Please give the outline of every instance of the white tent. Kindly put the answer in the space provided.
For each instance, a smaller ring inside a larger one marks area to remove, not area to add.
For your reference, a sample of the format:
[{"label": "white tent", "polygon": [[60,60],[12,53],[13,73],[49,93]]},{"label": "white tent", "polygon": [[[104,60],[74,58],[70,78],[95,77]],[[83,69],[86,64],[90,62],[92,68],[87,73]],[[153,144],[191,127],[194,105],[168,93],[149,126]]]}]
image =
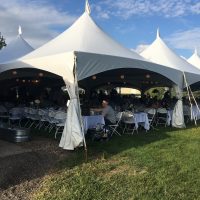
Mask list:
[{"label": "white tent", "polygon": [[[77,59],[77,72],[78,80],[82,80],[95,74],[114,69],[125,68],[138,68],[146,70],[150,70],[157,73],[161,74],[165,76],[173,82],[179,84],[182,79],[182,75],[179,70],[174,69],[174,71],[168,67],[158,65],[154,63],[148,61],[136,53],[129,50],[124,47],[115,41],[98,27],[89,14],[86,11],[73,25],[60,35],[46,44],[34,51],[18,60],[22,64],[18,66],[18,68],[31,67],[35,67],[43,69],[56,74],[62,77],[68,76],[68,73],[63,65],[66,65],[66,61],[64,64],[62,59],[57,59],[60,57],[66,60],[65,56],[73,55],[72,58],[75,55]],[[10,69],[17,67],[15,62],[9,63]],[[0,70],[4,70],[3,66]]]},{"label": "white tent", "polygon": [[137,54],[123,47],[102,31],[94,22],[87,11],[70,27],[70,28],[54,39],[43,46],[24,57],[12,62],[1,64],[0,72],[10,69],[23,68],[35,68],[47,71],[61,76],[65,82],[71,99],[69,104],[66,123],[59,146],[65,149],[72,150],[83,143],[84,135],[80,111],[80,103],[78,97],[78,86],[77,81],[105,71],[116,69],[131,68],[149,70],[162,75],[166,77],[174,83],[180,86],[182,85],[182,71],[163,66],[153,63],[147,61]]},{"label": "white tent", "polygon": [[179,56],[171,49],[170,49],[162,39],[160,36],[159,30],[158,29],[156,40],[147,48],[142,52],[141,53],[140,55],[149,60],[155,63],[173,68],[181,71],[185,73],[187,78],[187,82],[190,84],[200,81],[200,76],[199,78],[200,72],[200,70],[189,63],[184,59]]},{"label": "white tent", "polygon": [[182,94],[181,90],[182,90],[184,86],[183,86],[186,81],[189,85],[200,81],[200,70],[195,67],[187,62],[187,61],[180,57],[167,46],[165,42],[161,39],[160,34],[158,29],[157,33],[157,37],[155,41],[146,49],[142,52],[141,51],[141,56],[158,64],[163,65],[179,70],[183,72],[184,78],[182,87],[177,88],[176,86],[177,97],[179,100],[176,105],[173,114],[173,123],[172,121],[173,126],[178,127],[184,127],[183,111]]},{"label": "white tent", "polygon": [[28,43],[28,42],[23,39],[22,34],[21,27],[19,27],[18,34],[18,36],[13,40],[5,47],[0,51],[0,63],[4,63],[6,62],[15,60],[29,53],[34,50]]},{"label": "white tent", "polygon": [[198,54],[197,49],[195,49],[194,53],[187,61],[194,66],[200,69],[200,56]]}]

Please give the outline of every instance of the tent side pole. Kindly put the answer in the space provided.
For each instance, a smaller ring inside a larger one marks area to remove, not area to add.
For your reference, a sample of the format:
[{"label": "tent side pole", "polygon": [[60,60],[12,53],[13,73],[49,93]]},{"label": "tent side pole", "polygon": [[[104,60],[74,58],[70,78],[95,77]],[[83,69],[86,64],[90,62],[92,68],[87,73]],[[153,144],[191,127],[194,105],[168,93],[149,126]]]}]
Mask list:
[{"label": "tent side pole", "polygon": [[185,72],[183,72],[184,79],[186,86],[189,99],[190,103],[191,115],[191,119],[192,121],[192,116],[193,116],[195,123],[196,127],[197,125],[197,123],[195,117],[193,115],[192,107],[193,107],[190,95],[189,87],[187,81],[185,74]]},{"label": "tent side pole", "polygon": [[88,159],[88,152],[87,145],[85,137],[83,122],[82,117],[80,103],[79,90],[78,86],[77,71],[77,58],[75,54],[74,55],[74,59],[75,67],[74,71],[75,81],[77,88],[77,92],[76,90],[77,94],[77,98],[79,103],[79,114],[81,126],[82,131],[83,135],[83,142],[85,153],[85,159],[87,163]]},{"label": "tent side pole", "polygon": [[195,97],[194,96],[193,92],[192,91],[190,86],[189,85],[189,89],[191,93],[194,100],[195,104],[196,105],[199,112],[200,114],[200,109]]}]

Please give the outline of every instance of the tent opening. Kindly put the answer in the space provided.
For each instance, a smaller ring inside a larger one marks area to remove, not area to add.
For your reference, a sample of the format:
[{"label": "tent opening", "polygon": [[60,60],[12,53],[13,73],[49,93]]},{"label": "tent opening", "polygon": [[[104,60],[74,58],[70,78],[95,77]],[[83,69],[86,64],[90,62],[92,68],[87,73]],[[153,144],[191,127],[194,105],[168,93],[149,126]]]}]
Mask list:
[{"label": "tent opening", "polygon": [[65,107],[68,99],[69,99],[68,94],[65,94],[60,88],[65,84],[62,78],[54,74],[44,71],[36,69],[29,69],[24,68],[20,69],[11,70],[4,72],[0,74],[0,90],[2,91],[0,95],[0,100],[1,104],[8,103],[12,104],[15,106],[23,105],[27,106],[31,106],[31,104],[35,104],[35,101],[40,103],[40,107],[50,107],[56,106]]},{"label": "tent opening", "polygon": [[85,89],[88,90],[92,90],[106,85],[110,87],[123,87],[128,88],[126,87],[134,88],[140,90],[144,90],[144,91],[152,87],[158,87],[160,86],[169,87],[173,85],[173,82],[167,78],[160,74],[147,70],[134,68],[123,68],[119,69],[110,70],[97,74],[95,74],[85,79],[79,81],[79,85]]}]

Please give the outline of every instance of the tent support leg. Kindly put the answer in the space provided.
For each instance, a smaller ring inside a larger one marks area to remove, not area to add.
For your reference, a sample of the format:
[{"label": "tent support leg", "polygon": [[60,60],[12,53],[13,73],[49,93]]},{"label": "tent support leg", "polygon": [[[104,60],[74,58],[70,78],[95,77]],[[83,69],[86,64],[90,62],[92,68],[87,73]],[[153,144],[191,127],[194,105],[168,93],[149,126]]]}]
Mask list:
[{"label": "tent support leg", "polygon": [[190,91],[189,88],[185,74],[185,72],[183,72],[184,79],[186,86],[189,99],[190,103],[191,115],[191,119],[192,121],[192,116],[193,116],[196,127],[197,125],[197,123],[195,117],[193,115],[192,107],[193,107],[190,95]]},{"label": "tent support leg", "polygon": [[[194,100],[195,104],[197,107],[199,113],[200,113],[200,109],[195,97],[192,91],[190,86],[189,85],[189,89],[192,96]],[[194,115],[194,117],[195,117],[195,116]]]},{"label": "tent support leg", "polygon": [[85,154],[85,162],[89,161],[88,160],[88,151],[86,142],[84,129],[82,117],[80,102],[79,91],[78,83],[77,72],[77,58],[75,54],[74,56],[74,64],[75,64],[74,68],[74,72],[75,82],[77,90],[76,91],[78,100],[79,104],[78,102],[79,110],[79,115],[81,126],[83,137],[83,142]]}]

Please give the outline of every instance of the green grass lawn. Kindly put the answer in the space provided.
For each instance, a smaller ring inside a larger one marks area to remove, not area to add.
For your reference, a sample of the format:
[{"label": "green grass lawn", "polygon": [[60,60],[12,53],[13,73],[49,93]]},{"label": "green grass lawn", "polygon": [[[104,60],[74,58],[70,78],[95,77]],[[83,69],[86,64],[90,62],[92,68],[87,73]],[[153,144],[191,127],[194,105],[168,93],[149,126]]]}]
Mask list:
[{"label": "green grass lawn", "polygon": [[200,128],[193,128],[182,130],[160,128],[160,131],[151,131],[148,133],[143,133],[136,135],[124,135],[121,137],[114,137],[108,142],[95,142],[88,144],[89,150],[88,154],[89,161],[85,164],[83,151],[80,149],[71,154],[69,158],[59,163],[56,171],[45,178],[39,190],[33,194],[33,199],[76,200],[130,200],[135,199],[142,200],[144,199],[149,200],[153,199],[164,200],[174,199],[172,200],[183,199],[189,200],[196,199],[200,199]]}]

